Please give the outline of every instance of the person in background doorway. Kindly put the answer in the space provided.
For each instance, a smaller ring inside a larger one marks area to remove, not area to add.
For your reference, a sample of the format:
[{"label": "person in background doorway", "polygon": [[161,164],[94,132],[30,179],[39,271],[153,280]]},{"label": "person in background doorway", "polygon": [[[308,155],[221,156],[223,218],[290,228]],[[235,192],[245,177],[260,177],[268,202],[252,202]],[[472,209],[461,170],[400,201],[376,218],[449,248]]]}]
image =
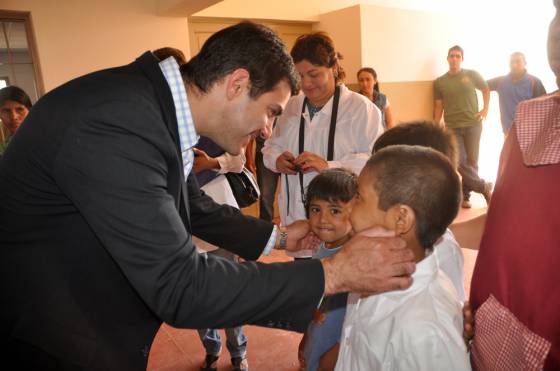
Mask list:
[{"label": "person in background doorway", "polygon": [[526,59],[524,54],[520,52],[514,52],[510,57],[510,74],[494,78],[487,82],[490,90],[498,92],[502,127],[504,135],[507,135],[512,125],[517,106],[520,102],[546,94],[546,91],[540,79],[527,73],[526,65],[527,65]]},{"label": "person in background doorway", "polygon": [[380,92],[378,79],[376,71],[372,68],[368,67],[364,67],[359,70],[357,74],[358,83],[360,88],[360,93],[372,101],[379,109],[382,115],[382,123],[385,129],[388,129],[394,126],[391,108],[389,101],[386,95]]},{"label": "person in background doorway", "polygon": [[32,106],[30,98],[25,92],[24,90],[16,86],[8,86],[0,90],[0,118],[4,126],[7,130],[7,135],[0,143],[0,157],[2,156],[12,138],[16,131],[26,118]]},{"label": "person in background doorway", "polygon": [[[492,187],[492,183],[484,181],[478,174],[478,167],[479,147],[482,130],[482,122],[487,116],[490,96],[487,83],[477,71],[460,68],[464,58],[464,50],[457,44],[448,50],[447,61],[449,65],[449,71],[434,81],[434,122],[440,123],[443,115],[445,125],[453,130],[458,143],[460,154],[460,162],[459,171],[462,177],[463,199],[462,208],[471,208],[470,193],[474,191],[483,195],[487,203],[490,202]],[[480,112],[476,90],[482,91],[484,105]]]}]

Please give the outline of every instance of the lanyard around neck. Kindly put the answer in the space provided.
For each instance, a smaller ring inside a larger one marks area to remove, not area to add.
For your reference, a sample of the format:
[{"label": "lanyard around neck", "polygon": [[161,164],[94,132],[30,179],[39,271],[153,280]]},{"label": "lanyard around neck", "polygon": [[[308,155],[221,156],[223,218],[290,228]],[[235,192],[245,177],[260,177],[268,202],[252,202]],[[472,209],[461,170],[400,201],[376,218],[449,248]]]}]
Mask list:
[{"label": "lanyard around neck", "polygon": [[[330,123],[328,140],[327,153],[326,160],[331,162],[334,158],[334,143],[337,117],[340,94],[340,86],[336,86],[333,99]],[[305,96],[302,107],[302,113],[300,121],[299,134],[299,155],[304,151],[305,119],[303,115],[304,114],[308,99]],[[299,174],[299,178],[301,198],[302,202],[304,202],[305,194],[304,196],[303,174],[300,170]],[[289,188],[287,187],[288,205],[287,212],[289,215]],[[288,178],[286,174],[286,183],[288,183]]]}]

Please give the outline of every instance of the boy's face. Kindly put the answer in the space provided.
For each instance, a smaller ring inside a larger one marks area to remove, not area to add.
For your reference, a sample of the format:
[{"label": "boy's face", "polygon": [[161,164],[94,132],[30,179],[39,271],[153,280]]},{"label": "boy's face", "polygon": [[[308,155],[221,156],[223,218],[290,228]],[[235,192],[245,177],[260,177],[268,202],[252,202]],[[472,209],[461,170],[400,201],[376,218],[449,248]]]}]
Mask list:
[{"label": "boy's face", "polygon": [[350,223],[350,215],[352,207],[352,201],[345,203],[340,201],[334,202],[315,198],[310,201],[309,208],[309,221],[311,229],[317,236],[322,241],[326,243],[328,247],[336,247],[344,241],[351,231],[352,227]]},{"label": "boy's face", "polygon": [[377,193],[374,188],[375,176],[371,171],[363,170],[358,179],[358,190],[354,202],[351,214],[350,219],[354,232],[358,233],[370,228],[377,227],[381,227],[390,230],[394,230],[394,226],[389,222],[388,211],[384,211],[379,208],[379,199]]}]

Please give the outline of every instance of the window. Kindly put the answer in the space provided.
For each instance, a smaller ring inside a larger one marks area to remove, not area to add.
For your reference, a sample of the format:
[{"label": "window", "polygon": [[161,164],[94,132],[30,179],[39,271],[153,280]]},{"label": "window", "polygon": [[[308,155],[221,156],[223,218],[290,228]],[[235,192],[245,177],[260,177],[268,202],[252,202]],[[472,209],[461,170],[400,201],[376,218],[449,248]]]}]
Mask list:
[{"label": "window", "polygon": [[14,85],[18,86],[24,90],[34,102],[42,95],[43,91],[42,82],[40,78],[33,37],[29,13],[21,12],[0,11],[0,88],[5,86]]}]

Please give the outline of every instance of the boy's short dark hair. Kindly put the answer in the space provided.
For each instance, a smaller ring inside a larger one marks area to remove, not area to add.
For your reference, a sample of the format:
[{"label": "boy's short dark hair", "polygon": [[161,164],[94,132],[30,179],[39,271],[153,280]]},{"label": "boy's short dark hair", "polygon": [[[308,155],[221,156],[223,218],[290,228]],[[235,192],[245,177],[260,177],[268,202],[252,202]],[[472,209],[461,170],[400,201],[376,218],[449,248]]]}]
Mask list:
[{"label": "boy's short dark hair", "polygon": [[445,231],[457,215],[461,199],[461,184],[457,173],[449,160],[439,152],[425,146],[393,145],[376,152],[368,161],[364,167],[364,171],[370,171],[374,177],[374,182],[373,186],[379,198],[379,208],[385,211],[397,204],[407,205],[414,210],[416,217],[416,236],[421,246],[429,249]]},{"label": "boy's short dark hair", "polygon": [[458,155],[457,142],[454,135],[451,130],[442,126],[436,124],[430,121],[414,121],[403,123],[393,127],[382,134],[375,142],[373,148],[373,153],[391,145],[416,145],[429,147],[438,151],[445,155],[451,162],[455,168],[458,166]]},{"label": "boy's short dark hair", "polygon": [[23,105],[28,109],[31,109],[32,103],[30,98],[24,90],[16,86],[10,86],[0,89],[0,105],[4,105],[5,101],[12,101],[17,102]]},{"label": "boy's short dark hair", "polygon": [[331,202],[341,202],[346,203],[351,201],[355,196],[357,192],[357,175],[348,169],[338,168],[322,170],[316,177],[312,179],[308,186],[304,202],[307,217],[309,217],[309,209],[311,201],[315,199],[324,200]]},{"label": "boy's short dark hair", "polygon": [[280,38],[269,27],[246,21],[226,28],[212,35],[204,44],[198,54],[181,67],[181,73],[186,82],[194,85],[203,93],[207,93],[211,86],[236,69],[241,68],[248,70],[251,85],[249,94],[252,98],[256,98],[265,93],[273,90],[280,81],[285,80],[289,85],[293,94],[297,94],[299,78],[292,60]]}]

